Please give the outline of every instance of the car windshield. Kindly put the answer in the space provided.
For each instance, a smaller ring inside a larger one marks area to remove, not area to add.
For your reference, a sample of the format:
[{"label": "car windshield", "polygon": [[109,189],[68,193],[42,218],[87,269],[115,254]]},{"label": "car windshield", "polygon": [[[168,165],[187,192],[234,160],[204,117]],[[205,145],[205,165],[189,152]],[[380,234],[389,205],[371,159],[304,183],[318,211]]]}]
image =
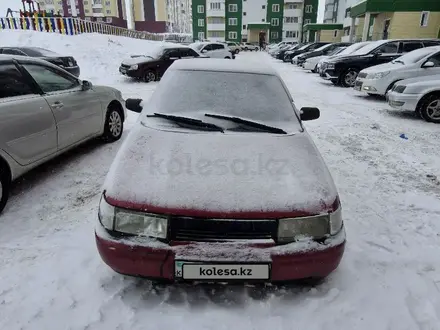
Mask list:
[{"label": "car windshield", "polygon": [[328,54],[330,56],[342,53],[346,48],[347,47],[339,47],[337,48],[336,48]]},{"label": "car windshield", "polygon": [[56,53],[46,49],[36,47],[34,48],[22,48],[21,50],[29,56],[34,57],[41,57],[39,56],[48,57],[58,56],[60,55]]},{"label": "car windshield", "polygon": [[392,63],[396,63],[407,64],[415,63],[419,61],[425,57],[439,50],[438,46],[434,49],[429,49],[430,47],[428,48],[423,48],[412,51],[406,54],[401,56]]},{"label": "car windshield", "polygon": [[329,48],[331,44],[327,44],[325,45],[324,45],[314,50],[315,51],[322,51],[328,48],[328,46]]},{"label": "car windshield", "polygon": [[299,50],[303,50],[310,46],[310,44],[307,44],[303,46],[298,49]]},{"label": "car windshield", "polygon": [[199,51],[206,45],[203,43],[194,43],[189,45],[190,47]]},{"label": "car windshield", "polygon": [[350,54],[353,55],[366,55],[378,47],[382,45],[388,41],[386,40],[383,40],[379,41],[373,42],[359,49],[352,53]]},{"label": "car windshield", "polygon": [[288,94],[279,78],[273,75],[227,72],[187,70],[173,70],[167,72],[150,101],[149,105],[156,112],[185,116],[203,116],[206,112],[243,118],[263,123],[271,122],[292,123],[299,131],[301,128]]},{"label": "car windshield", "polygon": [[338,54],[341,55],[348,55],[353,53],[359,50],[369,44],[370,43],[355,43],[357,44],[353,44],[347,47],[342,51]]}]

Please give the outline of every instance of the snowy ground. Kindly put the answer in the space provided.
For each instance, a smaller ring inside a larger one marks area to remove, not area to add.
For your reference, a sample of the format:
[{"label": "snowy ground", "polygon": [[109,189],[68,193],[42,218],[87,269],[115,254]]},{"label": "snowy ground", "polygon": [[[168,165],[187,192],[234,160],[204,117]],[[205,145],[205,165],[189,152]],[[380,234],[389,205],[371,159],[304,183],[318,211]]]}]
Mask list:
[{"label": "snowy ground", "polygon": [[[90,143],[30,173],[15,184],[10,202],[0,218],[0,329],[36,329],[40,330],[83,329],[94,330],[107,329],[281,329],[432,330],[440,328],[440,183],[426,175],[440,176],[439,126],[416,119],[412,114],[389,111],[385,102],[361,96],[352,90],[337,88],[322,81],[317,76],[290,65],[277,62],[264,53],[239,54],[237,60],[257,61],[265,65],[272,65],[281,72],[298,106],[318,106],[322,112],[322,118],[306,125],[331,170],[341,195],[348,238],[346,253],[340,266],[323,285],[313,288],[291,286],[277,289],[252,289],[238,286],[223,288],[213,287],[172,286],[154,289],[148,281],[125,277],[114,273],[102,263],[95,247],[93,231],[100,189],[111,162],[121,143],[106,145]],[[117,71],[121,58],[153,46],[150,42],[92,35],[75,37],[41,34],[0,32],[2,44],[38,45],[75,56],[82,68],[82,78],[121,89],[125,97],[141,96],[148,99],[157,84],[135,83],[120,76]],[[136,117],[133,113],[126,124],[125,137]],[[408,140],[398,137],[403,133],[407,134]]]}]

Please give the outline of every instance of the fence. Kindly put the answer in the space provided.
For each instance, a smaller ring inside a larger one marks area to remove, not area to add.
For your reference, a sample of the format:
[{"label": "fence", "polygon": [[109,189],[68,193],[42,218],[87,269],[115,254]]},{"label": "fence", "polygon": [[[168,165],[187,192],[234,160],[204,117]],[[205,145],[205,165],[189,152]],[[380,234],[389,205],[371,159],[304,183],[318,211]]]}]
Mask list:
[{"label": "fence", "polygon": [[0,30],[4,29],[13,30],[29,30],[52,33],[57,33],[67,35],[76,35],[86,33],[96,33],[128,37],[133,38],[149,40],[160,41],[164,40],[165,35],[134,30],[123,28],[100,22],[89,21],[76,18],[66,17],[11,17],[7,18],[0,18]]}]

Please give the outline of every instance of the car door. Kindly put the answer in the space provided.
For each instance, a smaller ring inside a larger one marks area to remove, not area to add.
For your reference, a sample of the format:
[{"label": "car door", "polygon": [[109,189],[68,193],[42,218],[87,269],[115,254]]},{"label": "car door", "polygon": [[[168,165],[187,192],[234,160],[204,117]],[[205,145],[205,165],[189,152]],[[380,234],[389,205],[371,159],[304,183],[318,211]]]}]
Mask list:
[{"label": "car door", "polygon": [[188,48],[183,48],[179,49],[181,59],[187,59],[200,57],[199,54],[192,49]]},{"label": "car door", "polygon": [[162,76],[166,71],[176,60],[180,59],[180,53],[178,48],[169,48],[164,51],[162,58],[163,59],[159,64],[158,70],[161,77]]},{"label": "car door", "polygon": [[402,55],[399,51],[399,42],[389,42],[382,45],[372,53],[373,57],[372,55],[369,65],[369,66],[383,64],[383,63],[387,63],[397,58]]},{"label": "car door", "polygon": [[212,44],[213,57],[216,58],[221,58],[230,57],[232,56],[230,52],[229,51],[227,46],[223,44]]},{"label": "car door", "polygon": [[18,69],[12,61],[0,63],[0,149],[7,153],[18,163],[23,166],[31,164],[56,153],[57,149],[57,129],[55,119],[50,107],[44,98],[39,94],[37,89],[32,84]]},{"label": "car door", "polygon": [[69,74],[56,68],[38,63],[21,63],[23,67],[35,81],[42,90],[44,98],[46,99],[54,114],[58,130],[58,149],[61,150],[69,147],[88,138],[95,136],[102,130],[104,118],[101,102],[93,88],[88,90],[83,90],[81,81]]},{"label": "car door", "polygon": [[201,53],[202,53],[207,56],[210,57],[215,57],[213,56],[214,54],[212,44],[207,44],[201,49]]}]

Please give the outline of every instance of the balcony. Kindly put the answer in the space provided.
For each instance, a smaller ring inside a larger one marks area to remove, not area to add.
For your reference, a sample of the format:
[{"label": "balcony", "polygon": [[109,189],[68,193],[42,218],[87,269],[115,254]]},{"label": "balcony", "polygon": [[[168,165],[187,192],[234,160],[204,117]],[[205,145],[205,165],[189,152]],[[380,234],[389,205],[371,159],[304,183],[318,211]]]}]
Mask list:
[{"label": "balcony", "polygon": [[350,27],[351,25],[352,20],[351,17],[346,17],[345,19],[344,17],[343,23],[343,27]]},{"label": "balcony", "polygon": [[212,23],[208,23],[207,26],[207,31],[225,31],[225,23],[216,23],[218,24]]},{"label": "balcony", "polygon": [[303,12],[302,9],[285,9],[284,12],[284,17],[301,17],[303,16]]},{"label": "balcony", "polygon": [[225,9],[223,8],[219,10],[217,9],[207,9],[206,14],[207,17],[225,17]]},{"label": "balcony", "polygon": [[329,20],[333,19],[333,8],[332,10],[328,9],[330,10],[325,11],[324,16],[324,20]]},{"label": "balcony", "polygon": [[304,3],[304,0],[284,0],[285,5],[286,4],[289,3]]}]

